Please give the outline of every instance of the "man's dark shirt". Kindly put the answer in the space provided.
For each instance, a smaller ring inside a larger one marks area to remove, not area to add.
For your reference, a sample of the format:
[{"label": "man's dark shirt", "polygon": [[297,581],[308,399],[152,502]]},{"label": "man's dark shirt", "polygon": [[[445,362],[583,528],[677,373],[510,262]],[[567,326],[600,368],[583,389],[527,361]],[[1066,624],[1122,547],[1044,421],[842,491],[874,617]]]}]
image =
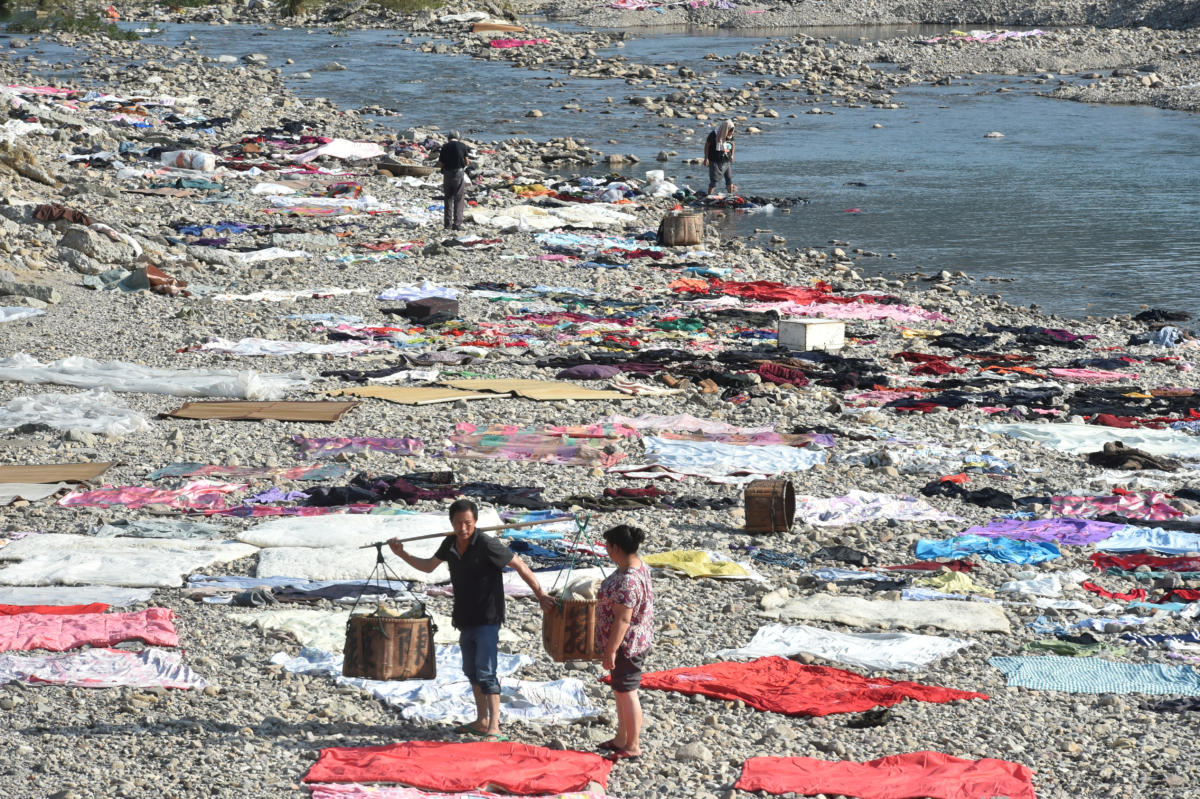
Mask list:
[{"label": "man's dark shirt", "polygon": [[445,142],[441,148],[438,160],[442,172],[451,172],[463,169],[466,167],[470,151],[466,145],[456,139]]},{"label": "man's dark shirt", "polygon": [[455,628],[502,624],[505,617],[505,607],[502,572],[515,556],[506,545],[491,537],[476,531],[463,554],[459,556],[456,545],[456,536],[447,536],[433,557],[448,563],[454,594],[452,621]]}]

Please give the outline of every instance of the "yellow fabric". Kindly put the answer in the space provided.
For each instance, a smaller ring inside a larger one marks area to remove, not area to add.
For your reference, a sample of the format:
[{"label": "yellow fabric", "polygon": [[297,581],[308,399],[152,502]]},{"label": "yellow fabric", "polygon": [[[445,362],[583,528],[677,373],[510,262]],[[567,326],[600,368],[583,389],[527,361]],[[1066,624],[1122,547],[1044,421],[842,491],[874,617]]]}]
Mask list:
[{"label": "yellow fabric", "polygon": [[745,577],[749,574],[742,566],[732,562],[713,562],[707,552],[695,550],[674,550],[667,552],[643,556],[642,560],[648,565],[661,568],[667,568],[683,572],[692,577]]},{"label": "yellow fabric", "polygon": [[903,328],[901,334],[903,338],[935,338],[941,335],[941,331],[937,330]]},{"label": "yellow fabric", "polygon": [[976,594],[991,595],[995,593],[992,589],[976,584],[967,573],[948,571],[931,577],[915,580],[915,584],[931,587],[947,593]]}]

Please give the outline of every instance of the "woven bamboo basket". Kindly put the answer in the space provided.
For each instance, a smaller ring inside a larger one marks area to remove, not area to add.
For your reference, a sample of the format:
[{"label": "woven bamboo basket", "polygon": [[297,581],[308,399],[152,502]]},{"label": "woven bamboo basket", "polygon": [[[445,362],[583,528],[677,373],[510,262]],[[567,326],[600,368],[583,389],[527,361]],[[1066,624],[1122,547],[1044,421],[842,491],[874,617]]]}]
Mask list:
[{"label": "woven bamboo basket", "polygon": [[379,680],[433,679],[437,676],[433,638],[434,628],[430,617],[411,619],[365,614],[351,615],[348,622],[344,653],[343,676]]},{"label": "woven bamboo basket", "polygon": [[661,220],[659,231],[660,243],[667,246],[687,246],[700,244],[703,240],[704,227],[703,214],[699,212],[670,213]]},{"label": "woven bamboo basket", "polygon": [[603,652],[596,646],[595,637],[597,600],[565,600],[557,603],[552,610],[545,612],[543,622],[543,643],[547,652],[556,663],[574,660],[602,661]]}]

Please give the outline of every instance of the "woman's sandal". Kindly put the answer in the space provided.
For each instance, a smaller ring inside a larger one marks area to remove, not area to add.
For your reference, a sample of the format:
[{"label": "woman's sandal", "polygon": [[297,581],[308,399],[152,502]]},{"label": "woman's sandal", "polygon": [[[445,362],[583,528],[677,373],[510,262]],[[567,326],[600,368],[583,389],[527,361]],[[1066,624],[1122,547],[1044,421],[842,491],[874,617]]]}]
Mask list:
[{"label": "woman's sandal", "polygon": [[615,743],[615,739],[611,739],[597,744],[597,748],[604,750],[616,751],[620,749]]},{"label": "woman's sandal", "polygon": [[624,749],[616,749],[603,757],[608,760],[614,762],[622,760],[635,760],[640,757],[640,753],[634,754]]},{"label": "woman's sandal", "polygon": [[457,734],[466,735],[483,736],[487,734],[469,724],[463,724],[455,727],[453,731]]}]

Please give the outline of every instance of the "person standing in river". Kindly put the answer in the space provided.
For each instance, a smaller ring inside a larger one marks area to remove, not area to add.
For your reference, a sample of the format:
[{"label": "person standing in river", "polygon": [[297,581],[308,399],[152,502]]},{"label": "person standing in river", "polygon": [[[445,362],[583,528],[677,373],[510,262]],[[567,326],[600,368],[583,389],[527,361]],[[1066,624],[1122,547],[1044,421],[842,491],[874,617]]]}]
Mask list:
[{"label": "person standing in river", "polygon": [[705,142],[704,163],[709,169],[709,182],[707,194],[713,195],[719,181],[723,179],[727,193],[733,193],[738,188],[733,184],[732,165],[735,154],[735,144],[733,138],[734,126],[732,120],[725,120],[714,130],[710,132]]},{"label": "person standing in river", "polygon": [[477,719],[454,729],[459,734],[479,736],[489,741],[506,741],[500,732],[500,682],[497,674],[499,631],[505,617],[505,598],[502,572],[507,566],[511,567],[529,587],[544,609],[553,608],[553,601],[544,591],[533,571],[502,542],[476,530],[478,508],[472,500],[458,499],[449,506],[449,518],[455,533],[446,537],[432,557],[422,559],[407,552],[402,541],[393,538],[388,542],[390,550],[413,568],[428,573],[444,562],[448,565],[454,594],[452,617],[453,626],[459,630],[463,671],[471,685],[477,709]]},{"label": "person standing in river", "polygon": [[467,187],[469,183],[466,170],[470,163],[470,149],[461,141],[458,131],[451,131],[448,135],[446,143],[441,148],[438,159],[439,168],[443,176],[444,229],[461,230],[462,226]]}]

